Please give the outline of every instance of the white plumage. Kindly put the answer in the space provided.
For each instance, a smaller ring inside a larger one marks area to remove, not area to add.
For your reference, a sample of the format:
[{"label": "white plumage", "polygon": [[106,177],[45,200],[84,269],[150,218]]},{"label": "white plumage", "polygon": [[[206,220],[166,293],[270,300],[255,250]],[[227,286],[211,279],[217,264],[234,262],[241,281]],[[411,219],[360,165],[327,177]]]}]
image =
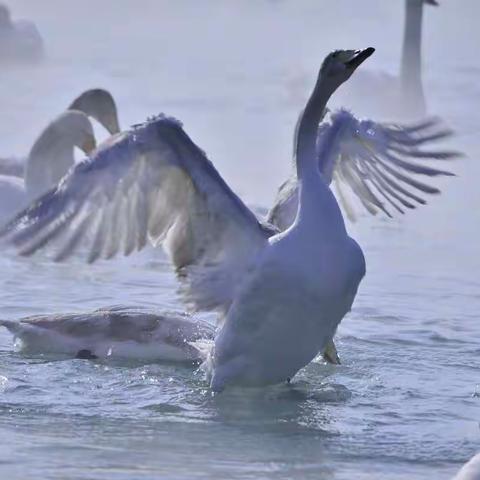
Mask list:
[{"label": "white plumage", "polygon": [[160,360],[175,361],[202,361],[206,356],[193,344],[200,340],[213,339],[214,327],[205,322],[195,320],[186,315],[148,312],[144,309],[116,306],[99,309],[91,313],[52,315],[40,315],[24,318],[18,321],[0,320],[0,325],[6,327],[21,343],[21,350],[27,353],[62,354],[84,358],[121,358],[152,361]]},{"label": "white plumage", "polygon": [[480,480],[480,453],[478,453],[468,461],[461,469],[458,473],[452,480]]},{"label": "white plumage", "polygon": [[407,185],[412,172],[427,174],[404,160],[398,161],[387,152],[400,148],[402,156],[421,157],[418,146],[443,134],[426,132],[427,124],[410,128],[384,127],[371,122],[367,126],[343,111],[317,130],[329,97],[374,50],[362,51],[340,51],[330,54],[322,65],[317,84],[301,118],[296,139],[296,157],[300,200],[295,222],[284,232],[260,222],[227,185],[204,154],[190,139],[176,120],[160,116],[115,137],[92,156],[79,164],[54,188],[7,225],[1,233],[26,256],[51,243],[56,243],[55,260],[63,260],[78,250],[85,250],[88,262],[142,249],[147,243],[162,244],[170,256],[182,283],[185,300],[196,310],[218,310],[221,329],[207,363],[213,390],[220,390],[230,384],[260,385],[282,381],[292,376],[330,343],[340,321],[351,306],[365,269],[361,248],[347,234],[339,207],[328,185],[338,168],[351,172],[342,177],[365,203],[385,208],[367,186],[374,178],[375,166],[400,172]]},{"label": "white plumage", "polygon": [[2,223],[26,206],[30,202],[56,185],[74,163],[74,147],[80,148],[88,155],[96,146],[92,125],[84,113],[77,111],[66,111],[49,124],[35,142],[30,151],[25,164],[25,179],[15,175],[0,175],[0,223]]}]

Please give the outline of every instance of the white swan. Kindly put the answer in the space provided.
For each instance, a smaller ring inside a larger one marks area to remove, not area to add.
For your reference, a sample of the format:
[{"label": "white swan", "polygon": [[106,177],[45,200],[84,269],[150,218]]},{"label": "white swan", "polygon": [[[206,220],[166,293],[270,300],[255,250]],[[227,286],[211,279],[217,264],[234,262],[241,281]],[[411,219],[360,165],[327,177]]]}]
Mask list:
[{"label": "white swan", "polygon": [[[409,120],[422,118],[427,112],[424,91],[422,82],[421,57],[423,9],[425,4],[438,5],[437,0],[405,0],[405,21],[400,73],[398,77],[378,72],[362,71],[343,89],[333,103],[335,105],[344,105],[363,116],[372,116],[386,120]],[[375,91],[375,95],[370,94]]]},{"label": "white swan", "polygon": [[35,142],[30,151],[26,164],[24,180],[16,176],[0,175],[0,222],[4,221],[23,208],[30,202],[56,185],[74,163],[74,147],[80,148],[87,155],[96,147],[94,133],[90,122],[84,113],[77,111],[66,111],[49,124]]},{"label": "white swan", "polygon": [[480,453],[478,453],[468,461],[461,469],[458,473],[452,480],[480,480]]},{"label": "white swan", "polygon": [[380,203],[368,186],[371,181],[381,191],[386,188],[377,182],[377,176],[402,175],[396,182],[408,182],[413,165],[404,158],[422,156],[418,147],[436,136],[432,123],[406,128],[357,121],[349,112],[341,112],[321,127],[317,146],[318,125],[328,98],[374,50],[360,51],[341,51],[330,54],[323,63],[317,84],[299,123],[296,153],[301,200],[295,224],[281,235],[274,227],[259,223],[254,215],[230,189],[200,149],[190,140],[177,121],[160,116],[117,136],[109,145],[101,148],[90,158],[75,166],[62,182],[6,226],[0,234],[18,247],[20,254],[30,255],[50,243],[58,244],[54,259],[63,260],[79,249],[86,248],[88,261],[112,257],[121,251],[127,255],[150,242],[155,245],[162,243],[169,254],[182,282],[186,302],[198,310],[219,310],[222,326],[209,362],[212,389],[219,390],[229,383],[262,384],[285,380],[308,362],[331,341],[338,323],[350,307],[364,272],[363,256],[359,247],[347,234],[339,208],[327,185],[338,167],[351,171],[345,178],[365,201],[379,207]]},{"label": "white swan", "polygon": [[118,117],[117,106],[110,92],[104,89],[98,88],[93,88],[85,91],[76,98],[69,106],[66,110],[78,110],[97,121],[112,135],[116,134],[120,132],[120,127]]},{"label": "white swan", "polygon": [[38,61],[44,56],[44,48],[43,41],[36,27],[33,23],[23,20],[12,21],[8,8],[4,5],[0,3],[0,62],[9,62]]},{"label": "white swan", "polygon": [[15,337],[20,339],[22,351],[30,353],[52,353],[69,355],[79,358],[123,358],[148,361],[202,361],[206,356],[193,344],[200,340],[213,339],[214,327],[205,322],[195,321],[186,315],[149,312],[141,308],[116,307],[98,309],[92,313],[80,314],[42,315],[24,318],[19,321],[0,320],[0,325],[6,327]]},{"label": "white swan", "polygon": [[[111,94],[105,89],[96,88],[87,90],[74,99],[72,103],[68,106],[67,110],[76,110],[81,112],[97,121],[112,135],[119,133],[120,129],[116,104]],[[23,178],[25,174],[25,166],[28,158],[0,158],[0,174]],[[59,152],[51,152],[52,163],[51,168],[58,164],[59,168],[68,163],[70,167],[73,164],[71,152],[68,150],[66,159],[58,159],[54,156]],[[64,175],[67,170],[59,170],[60,177]]]}]

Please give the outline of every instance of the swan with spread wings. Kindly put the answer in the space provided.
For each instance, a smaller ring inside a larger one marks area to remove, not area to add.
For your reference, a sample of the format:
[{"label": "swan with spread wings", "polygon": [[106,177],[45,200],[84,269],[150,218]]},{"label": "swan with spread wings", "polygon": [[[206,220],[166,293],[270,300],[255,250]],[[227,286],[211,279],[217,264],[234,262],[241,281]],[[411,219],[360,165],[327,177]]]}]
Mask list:
[{"label": "swan with spread wings", "polygon": [[413,178],[415,174],[436,175],[449,172],[417,164],[418,158],[447,158],[454,155],[449,152],[424,152],[420,146],[448,134],[434,122],[426,122],[409,128],[358,121],[349,112],[341,111],[319,127],[328,99],[375,50],[371,48],[360,51],[336,51],[327,56],[321,67],[317,82],[298,124],[295,150],[298,190],[298,207],[293,224],[282,232],[273,225],[260,222],[225,182],[201,149],[190,139],[178,121],[161,115],[118,136],[71,170],[57,186],[16,217],[2,230],[1,235],[16,246],[21,255],[30,255],[50,244],[56,244],[55,259],[60,261],[83,249],[89,262],[139,250],[149,243],[163,246],[169,255],[181,281],[185,300],[194,310],[218,310],[219,328],[213,347],[205,364],[212,389],[218,392],[230,384],[260,385],[286,381],[331,343],[339,322],[350,309],[365,270],[364,257],[358,244],[348,236],[340,209],[329,187],[334,176],[347,183],[368,208],[388,211],[377,195],[383,195],[390,200],[415,196],[407,187],[426,191],[426,185]]}]

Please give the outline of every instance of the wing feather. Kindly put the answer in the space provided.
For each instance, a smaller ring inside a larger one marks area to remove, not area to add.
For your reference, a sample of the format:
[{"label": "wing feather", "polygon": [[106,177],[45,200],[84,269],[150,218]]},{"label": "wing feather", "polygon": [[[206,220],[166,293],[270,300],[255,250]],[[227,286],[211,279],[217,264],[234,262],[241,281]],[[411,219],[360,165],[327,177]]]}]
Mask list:
[{"label": "wing feather", "polygon": [[[99,149],[93,157],[77,164],[62,180],[59,185],[18,215],[1,230],[0,234],[17,247],[22,254],[29,255],[53,243],[58,246],[55,257],[58,262],[64,260],[83,248],[87,250],[87,260],[92,263],[100,258],[112,258],[120,253],[129,254],[135,250],[140,250],[150,241],[153,245],[162,244],[170,256],[184,283],[184,290],[194,306],[207,305],[212,308],[227,308],[234,291],[253,257],[266,243],[272,230],[259,224],[255,216],[231,190],[202,151],[191,140],[177,121],[159,116],[119,136],[110,144]],[[218,279],[223,282],[219,296]]]},{"label": "wing feather", "polygon": [[[403,208],[414,209],[415,205],[412,200],[422,205],[427,203],[415,191],[427,194],[438,194],[440,190],[419,180],[418,176],[436,177],[441,176],[454,176],[450,171],[428,165],[424,161],[449,161],[462,156],[459,152],[441,149],[432,149],[431,145],[452,135],[452,131],[444,127],[438,119],[433,118],[411,125],[382,124],[367,120],[359,121],[349,112],[342,110],[331,115],[330,121],[321,125],[318,132],[319,168],[326,181],[330,183],[333,179],[340,203],[349,218],[353,220],[356,216],[350,197],[343,187],[347,186],[368,212],[373,215],[380,209],[390,218],[390,213],[379,196],[400,213],[404,213]],[[293,222],[296,209],[291,206],[297,202],[296,179],[288,181],[292,188],[280,190],[277,200],[268,217],[269,221],[280,228],[284,228]],[[320,148],[325,143],[329,148]]]}]

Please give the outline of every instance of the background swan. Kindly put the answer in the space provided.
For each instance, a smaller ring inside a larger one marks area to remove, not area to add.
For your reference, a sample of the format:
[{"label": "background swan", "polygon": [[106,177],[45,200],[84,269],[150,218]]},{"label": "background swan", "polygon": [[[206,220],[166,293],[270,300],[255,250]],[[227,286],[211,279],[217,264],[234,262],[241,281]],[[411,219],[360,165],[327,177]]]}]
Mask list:
[{"label": "background swan", "polygon": [[435,0],[405,0],[405,19],[402,51],[399,76],[394,76],[381,72],[361,71],[350,81],[331,104],[351,108],[359,115],[378,118],[385,120],[406,120],[419,119],[427,113],[422,77],[422,26],[424,5],[439,5]]},{"label": "background swan", "polygon": [[116,104],[110,92],[104,89],[96,88],[87,90],[81,94],[69,105],[68,110],[78,110],[97,121],[112,135],[120,132],[120,127],[117,108]]},{"label": "background swan", "polygon": [[[75,167],[56,189],[52,190],[3,229],[2,234],[17,246],[21,254],[30,255],[49,243],[57,242],[55,260],[63,260],[79,249],[86,248],[88,261],[92,262],[100,258],[110,258],[122,251],[126,255],[143,248],[149,241],[154,245],[163,244],[169,254],[182,282],[186,302],[195,310],[218,310],[222,319],[229,318],[233,304],[243,305],[249,303],[237,300],[252,279],[251,274],[257,272],[259,258],[279,239],[291,235],[291,231],[271,239],[279,230],[258,222],[255,216],[230,189],[203,153],[190,139],[176,121],[160,116],[117,136],[112,142]],[[324,184],[317,173],[312,174],[321,185],[322,197],[309,206],[311,219],[322,219],[322,215],[331,216],[328,210],[322,214],[322,202],[325,197],[335,213],[338,208],[326,185],[337,167],[339,158],[351,166],[367,162],[371,168],[356,176],[345,176],[346,182],[353,182],[362,196],[368,196],[368,181],[374,179],[371,169],[400,168],[406,158],[420,156],[419,146],[435,135],[424,131],[427,126],[407,128],[358,121],[345,111],[333,116],[330,122],[322,127],[319,141],[321,156],[317,158],[316,147],[317,129],[326,101],[316,88],[315,101],[309,104],[306,126],[308,133],[307,151],[314,170],[320,157]],[[346,69],[367,57],[371,50],[362,53],[342,52],[329,55],[322,71],[338,73],[337,81],[347,79],[352,72]],[[350,265],[355,271],[355,280],[335,317],[338,321],[348,309],[362,271],[361,262],[355,261]],[[307,243],[289,255],[279,255],[289,261],[301,260],[311,246],[323,243],[323,233],[312,241],[309,234],[303,237]],[[336,325],[331,323],[308,355],[323,349],[332,338]],[[254,295],[254,302],[259,301],[262,309],[276,305],[260,288]],[[339,234],[345,236],[343,222],[337,211],[335,220]],[[396,148],[403,160],[396,162],[387,153]],[[223,375],[222,381],[214,380],[217,389],[230,377]],[[297,145],[305,145],[305,135],[299,135]],[[260,378],[267,383],[275,379],[267,375]],[[403,173],[404,180],[410,178],[409,173]],[[262,344],[272,343],[273,336]],[[329,229],[323,231],[328,239]],[[298,358],[294,369],[299,367]]]},{"label": "background swan", "polygon": [[77,111],[66,111],[49,124],[35,142],[31,149],[26,163],[25,174],[25,180],[15,176],[0,175],[0,222],[4,221],[23,208],[30,202],[56,185],[74,163],[74,147],[78,147],[87,155],[95,149],[96,145],[92,125],[84,113]]},{"label": "background swan", "polygon": [[[110,92],[104,89],[96,88],[87,90],[74,99],[67,109],[79,111],[99,122],[111,135],[118,133],[120,129],[116,104]],[[0,158],[0,174],[5,175],[11,175],[23,178],[25,174],[25,166],[28,158]],[[67,158],[55,160],[54,155],[59,153],[51,151],[52,164],[58,163],[59,166],[70,162],[71,156],[68,151]],[[65,174],[67,170],[59,170],[60,178]]]},{"label": "background swan", "polygon": [[10,62],[39,61],[44,55],[44,46],[43,41],[35,25],[29,21],[23,20],[13,21],[8,8],[4,4],[0,4],[0,62]]}]

